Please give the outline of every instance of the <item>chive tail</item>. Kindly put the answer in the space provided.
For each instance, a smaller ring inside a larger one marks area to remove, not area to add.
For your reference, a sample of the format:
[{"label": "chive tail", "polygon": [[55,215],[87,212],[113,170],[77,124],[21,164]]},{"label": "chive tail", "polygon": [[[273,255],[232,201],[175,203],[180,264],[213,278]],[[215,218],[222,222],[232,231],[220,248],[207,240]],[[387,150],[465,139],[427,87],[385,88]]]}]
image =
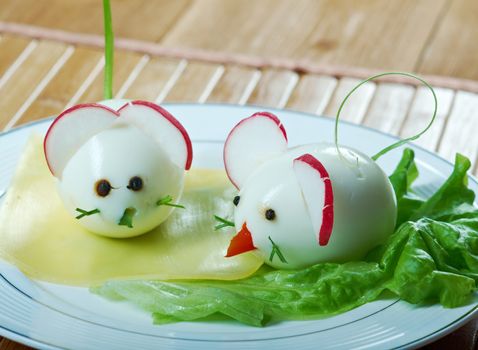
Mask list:
[{"label": "chive tail", "polygon": [[383,155],[394,149],[399,147],[409,142],[417,139],[425,133],[431,126],[435,120],[437,112],[438,107],[438,103],[436,94],[434,90],[430,84],[421,78],[413,74],[404,72],[387,72],[372,76],[364,80],[354,87],[345,97],[341,103],[337,112],[335,120],[334,136],[334,140],[337,151],[339,155],[342,155],[338,143],[338,130],[339,120],[340,114],[345,104],[351,95],[359,88],[366,83],[370,81],[384,76],[391,75],[397,75],[409,77],[413,78],[419,81],[424,85],[431,91],[434,101],[434,109],[431,120],[427,125],[422,131],[415,135],[402,140],[396,142],[386,147],[373,156],[371,158],[375,161]]},{"label": "chive tail", "polygon": [[104,99],[113,99],[113,72],[114,40],[114,36],[112,26],[112,18],[110,2],[109,0],[103,0],[104,20],[105,51],[104,81]]}]

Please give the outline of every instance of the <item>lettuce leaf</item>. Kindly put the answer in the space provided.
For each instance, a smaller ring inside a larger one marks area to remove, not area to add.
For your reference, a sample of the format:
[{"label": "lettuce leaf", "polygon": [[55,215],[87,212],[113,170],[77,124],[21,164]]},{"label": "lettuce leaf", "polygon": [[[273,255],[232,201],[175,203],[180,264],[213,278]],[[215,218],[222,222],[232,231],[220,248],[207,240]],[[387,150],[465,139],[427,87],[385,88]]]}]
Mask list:
[{"label": "lettuce leaf", "polygon": [[400,201],[409,191],[414,181],[418,178],[419,174],[418,170],[414,161],[414,153],[412,149],[407,148],[404,151],[401,159],[394,171],[389,177],[391,183],[394,189],[397,201]]},{"label": "lettuce leaf", "polygon": [[264,267],[251,277],[235,281],[111,281],[92,289],[93,292],[113,300],[127,300],[151,312],[155,323],[199,320],[219,314],[253,326],[263,326],[271,322],[289,319],[308,319],[340,313],[376,299],[388,292],[411,303],[439,302],[446,307],[454,307],[465,304],[476,289],[478,278],[478,211],[473,205],[475,195],[467,186],[467,172],[470,166],[469,160],[461,155],[457,155],[453,172],[445,183],[427,200],[414,195],[411,186],[418,175],[412,150],[407,149],[390,179],[397,197],[399,216],[403,222],[385,245],[374,251],[366,261],[358,261],[341,264],[325,263],[294,271],[276,270]]},{"label": "lettuce leaf", "polygon": [[440,219],[445,221],[452,216],[469,212],[475,210],[473,204],[475,197],[475,193],[468,188],[468,179],[467,172],[471,166],[470,160],[461,154],[456,154],[454,170],[451,175],[436,193],[420,206],[412,215],[411,220],[416,220],[422,217],[426,217]]},{"label": "lettuce leaf", "polygon": [[418,178],[419,174],[414,158],[414,154],[413,150],[406,148],[399,163],[394,171],[389,177],[395,193],[397,202],[397,227],[401,225],[404,222],[410,219],[413,214],[424,202],[424,200],[413,193],[411,187],[414,181]]}]

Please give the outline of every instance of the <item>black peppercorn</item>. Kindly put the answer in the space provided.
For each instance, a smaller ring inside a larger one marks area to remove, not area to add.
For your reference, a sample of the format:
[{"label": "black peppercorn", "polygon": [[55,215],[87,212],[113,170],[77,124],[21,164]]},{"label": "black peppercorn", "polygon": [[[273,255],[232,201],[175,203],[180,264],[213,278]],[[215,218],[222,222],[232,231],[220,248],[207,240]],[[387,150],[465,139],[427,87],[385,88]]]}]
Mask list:
[{"label": "black peppercorn", "polygon": [[112,187],[108,180],[104,179],[100,179],[102,180],[97,181],[95,187],[96,192],[99,196],[104,197],[106,197],[110,192],[112,188]]},{"label": "black peppercorn", "polygon": [[142,189],[143,187],[143,180],[138,176],[133,176],[129,181],[127,188],[133,191],[138,191]]},{"label": "black peppercorn", "polygon": [[275,211],[272,209],[267,209],[265,212],[265,218],[268,220],[274,220],[275,216],[276,216]]}]

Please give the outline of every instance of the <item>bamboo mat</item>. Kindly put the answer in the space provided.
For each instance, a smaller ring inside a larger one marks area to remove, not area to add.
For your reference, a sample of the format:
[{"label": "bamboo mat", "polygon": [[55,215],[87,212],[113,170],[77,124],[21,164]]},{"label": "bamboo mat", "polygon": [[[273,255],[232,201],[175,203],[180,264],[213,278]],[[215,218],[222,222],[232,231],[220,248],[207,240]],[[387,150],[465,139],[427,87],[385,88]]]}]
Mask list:
[{"label": "bamboo mat", "polygon": [[[346,67],[322,66],[285,60],[265,60],[252,57],[224,55],[219,53],[177,49],[164,49],[156,44],[147,44],[138,41],[118,39],[115,55],[114,89],[116,98],[142,99],[158,102],[195,102],[202,103],[215,102],[259,105],[261,110],[269,107],[291,109],[333,117],[346,93],[363,78],[376,72]],[[57,114],[66,108],[75,104],[102,100],[103,70],[104,60],[100,37],[72,34],[26,26],[6,26],[0,23],[0,130],[6,131],[19,125]],[[424,128],[431,116],[434,105],[429,90],[412,81],[396,80],[383,80],[367,83],[352,96],[343,111],[342,119],[368,126],[401,137],[409,136]],[[478,83],[471,81],[424,76],[435,86],[439,104],[437,119],[432,128],[417,143],[453,162],[456,151],[465,154],[474,163],[473,174],[478,175],[477,161],[478,153]],[[456,343],[456,336],[462,337],[458,341],[470,348],[475,344],[473,336],[477,325],[473,322],[447,338]],[[0,341],[0,349],[22,349],[20,345],[4,339]]]},{"label": "bamboo mat", "polygon": [[[163,49],[158,45],[119,39],[121,49],[116,50],[114,90],[117,98],[145,99],[158,102],[221,102],[293,109],[321,115],[333,116],[345,94],[362,78],[377,72],[349,68],[316,66],[309,64],[292,64],[288,61],[266,61],[248,57],[224,55],[185,50]],[[78,103],[102,100],[102,70],[104,61],[99,37],[38,30],[34,28],[5,28],[0,24],[0,59],[0,130],[5,130],[41,118],[57,114],[67,107]],[[350,98],[343,113],[343,119],[359,124],[363,124],[402,137],[411,135],[424,127],[432,114],[433,104],[429,91],[415,82],[401,79],[367,83]],[[416,143],[452,161],[456,152],[460,152],[472,159],[474,166],[473,173],[477,176],[478,138],[474,136],[478,130],[478,96],[475,82],[437,77],[425,77],[436,87],[439,103],[437,120],[429,132]],[[47,34],[56,40],[47,40]]]}]

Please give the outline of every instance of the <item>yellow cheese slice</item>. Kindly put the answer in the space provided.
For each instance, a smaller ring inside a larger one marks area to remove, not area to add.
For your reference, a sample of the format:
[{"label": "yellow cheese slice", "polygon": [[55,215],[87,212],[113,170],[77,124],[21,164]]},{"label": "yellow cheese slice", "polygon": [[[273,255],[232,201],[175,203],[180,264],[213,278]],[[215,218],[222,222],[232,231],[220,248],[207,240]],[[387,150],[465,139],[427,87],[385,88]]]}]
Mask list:
[{"label": "yellow cheese slice", "polygon": [[244,278],[257,270],[263,262],[250,253],[231,258],[224,257],[229,242],[234,233],[230,228],[214,231],[214,214],[226,217],[231,216],[233,210],[231,202],[235,191],[230,186],[224,172],[219,170],[197,169],[191,170],[186,177],[185,192],[180,202],[187,209],[176,209],[167,221],[158,228],[140,237],[125,239],[114,239],[97,236],[85,230],[65,210],[57,193],[56,180],[49,172],[43,154],[41,137],[32,135],[19,163],[16,174],[0,211],[0,256],[17,266],[27,275],[35,279],[63,284],[85,286],[95,285],[111,279],[219,279],[230,280]]}]

